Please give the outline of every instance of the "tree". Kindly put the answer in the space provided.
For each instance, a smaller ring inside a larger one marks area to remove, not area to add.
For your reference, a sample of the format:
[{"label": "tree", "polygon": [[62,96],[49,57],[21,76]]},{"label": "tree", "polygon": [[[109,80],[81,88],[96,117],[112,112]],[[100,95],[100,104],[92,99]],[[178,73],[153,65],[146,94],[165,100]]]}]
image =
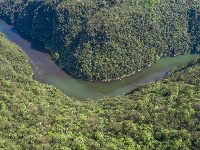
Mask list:
[{"label": "tree", "polygon": [[59,53],[54,53],[53,58],[54,56],[55,60],[58,60],[60,56],[59,57]]}]

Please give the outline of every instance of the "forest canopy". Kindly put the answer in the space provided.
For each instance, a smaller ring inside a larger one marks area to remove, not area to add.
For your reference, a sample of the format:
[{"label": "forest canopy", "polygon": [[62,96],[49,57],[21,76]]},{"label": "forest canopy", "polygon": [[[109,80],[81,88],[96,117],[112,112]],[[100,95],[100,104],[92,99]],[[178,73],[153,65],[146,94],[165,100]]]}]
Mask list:
[{"label": "forest canopy", "polygon": [[[105,97],[95,101],[91,99],[79,101],[64,94],[53,86],[39,83],[32,78],[33,73],[27,57],[17,45],[6,40],[0,32],[0,149],[33,149],[74,150],[98,150],[103,149],[118,150],[149,150],[153,149],[160,150],[195,150],[200,149],[200,57],[186,65],[172,71],[163,79],[140,86],[125,94],[112,97]],[[0,0],[0,18],[14,25],[20,31],[30,35],[34,38],[42,41],[55,57],[59,64],[75,77],[90,80],[104,80],[115,79],[130,74],[147,66],[161,58],[188,53],[200,53],[200,1],[194,0],[98,0]]]},{"label": "forest canopy", "polygon": [[189,53],[200,53],[200,36],[199,32],[200,22],[200,6],[199,1],[193,0],[186,0],[182,1],[176,0],[90,0],[44,0],[40,1],[26,0],[20,0],[16,1],[10,0],[5,0],[0,2],[0,18],[6,20],[18,28],[17,29],[30,35],[34,38],[39,40],[45,43],[46,47],[51,50],[52,54],[58,54],[59,65],[75,77],[90,80],[103,80],[116,79],[133,73],[155,62],[162,57],[166,57]]}]

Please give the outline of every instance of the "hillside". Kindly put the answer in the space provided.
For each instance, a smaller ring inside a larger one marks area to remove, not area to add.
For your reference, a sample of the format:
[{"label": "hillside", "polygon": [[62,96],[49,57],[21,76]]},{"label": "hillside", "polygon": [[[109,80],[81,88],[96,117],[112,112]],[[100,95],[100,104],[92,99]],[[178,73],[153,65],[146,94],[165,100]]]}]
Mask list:
[{"label": "hillside", "polygon": [[0,18],[6,20],[14,25],[21,31],[30,35],[34,38],[43,42],[46,46],[59,61],[59,65],[75,77],[87,80],[103,80],[116,79],[133,73],[153,63],[162,57],[166,57],[188,53],[198,53],[200,50],[199,46],[200,40],[199,34],[200,20],[200,6],[199,1],[193,0],[178,1],[176,0],[99,0],[45,0],[41,1],[25,0],[20,0],[16,1],[10,0],[0,1]]},{"label": "hillside", "polygon": [[166,150],[193,150],[200,149],[200,80],[199,76],[200,68],[200,58],[181,68],[174,70],[164,79],[141,86],[133,90],[126,94],[115,97],[106,97],[96,101],[90,100],[78,101],[68,97],[52,86],[39,83],[32,79],[32,71],[27,57],[18,46],[4,39],[3,35],[0,33],[0,149],[49,149],[58,150],[63,149],[70,150],[85,150],[89,149],[94,150],[106,149],[115,150],[145,150],[149,149]]}]

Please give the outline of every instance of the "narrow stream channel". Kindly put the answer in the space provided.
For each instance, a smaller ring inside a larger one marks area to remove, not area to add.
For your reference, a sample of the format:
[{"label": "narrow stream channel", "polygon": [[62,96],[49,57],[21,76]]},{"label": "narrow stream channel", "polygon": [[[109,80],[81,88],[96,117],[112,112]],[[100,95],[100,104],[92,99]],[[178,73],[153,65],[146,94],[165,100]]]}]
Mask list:
[{"label": "narrow stream channel", "polygon": [[13,26],[9,25],[4,21],[0,19],[0,32],[4,33],[7,39],[15,43],[22,48],[24,52],[28,55],[30,63],[33,69],[34,73],[34,79],[40,82],[53,85],[67,95],[76,98],[80,100],[87,98],[98,99],[104,96],[113,96],[125,93],[129,91],[134,87],[135,87],[139,84],[147,83],[150,81],[154,81],[165,76],[167,72],[169,72],[174,67],[178,67],[182,65],[186,64],[199,56],[200,54],[187,54],[175,57],[161,59],[156,63],[128,77],[126,77],[120,80],[107,82],[93,82],[76,79],[71,76],[67,74],[61,69],[51,60],[51,56],[47,52],[49,51],[44,48],[44,44],[36,40],[31,39],[30,37],[18,32]]}]

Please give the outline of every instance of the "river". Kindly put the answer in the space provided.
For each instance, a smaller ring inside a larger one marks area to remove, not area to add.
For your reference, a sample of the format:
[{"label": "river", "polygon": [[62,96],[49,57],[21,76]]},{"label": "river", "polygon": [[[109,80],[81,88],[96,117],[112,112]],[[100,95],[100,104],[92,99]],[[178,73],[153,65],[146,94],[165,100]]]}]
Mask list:
[{"label": "river", "polygon": [[134,87],[140,84],[148,83],[150,81],[154,81],[164,77],[173,67],[178,67],[182,65],[186,64],[194,59],[200,55],[200,54],[187,54],[174,57],[160,59],[157,63],[152,64],[151,66],[144,69],[138,72],[133,75],[126,77],[120,80],[105,82],[93,82],[76,79],[69,75],[57,66],[48,53],[48,50],[45,49],[44,44],[36,40],[33,40],[31,37],[17,31],[13,26],[9,25],[4,21],[0,19],[0,32],[4,33],[6,38],[11,41],[15,43],[22,48],[24,52],[28,55],[30,63],[34,72],[34,79],[42,83],[49,84],[53,85],[67,95],[73,97],[77,99],[82,100],[86,98],[98,99],[105,96],[113,96],[125,93],[129,91]]}]

